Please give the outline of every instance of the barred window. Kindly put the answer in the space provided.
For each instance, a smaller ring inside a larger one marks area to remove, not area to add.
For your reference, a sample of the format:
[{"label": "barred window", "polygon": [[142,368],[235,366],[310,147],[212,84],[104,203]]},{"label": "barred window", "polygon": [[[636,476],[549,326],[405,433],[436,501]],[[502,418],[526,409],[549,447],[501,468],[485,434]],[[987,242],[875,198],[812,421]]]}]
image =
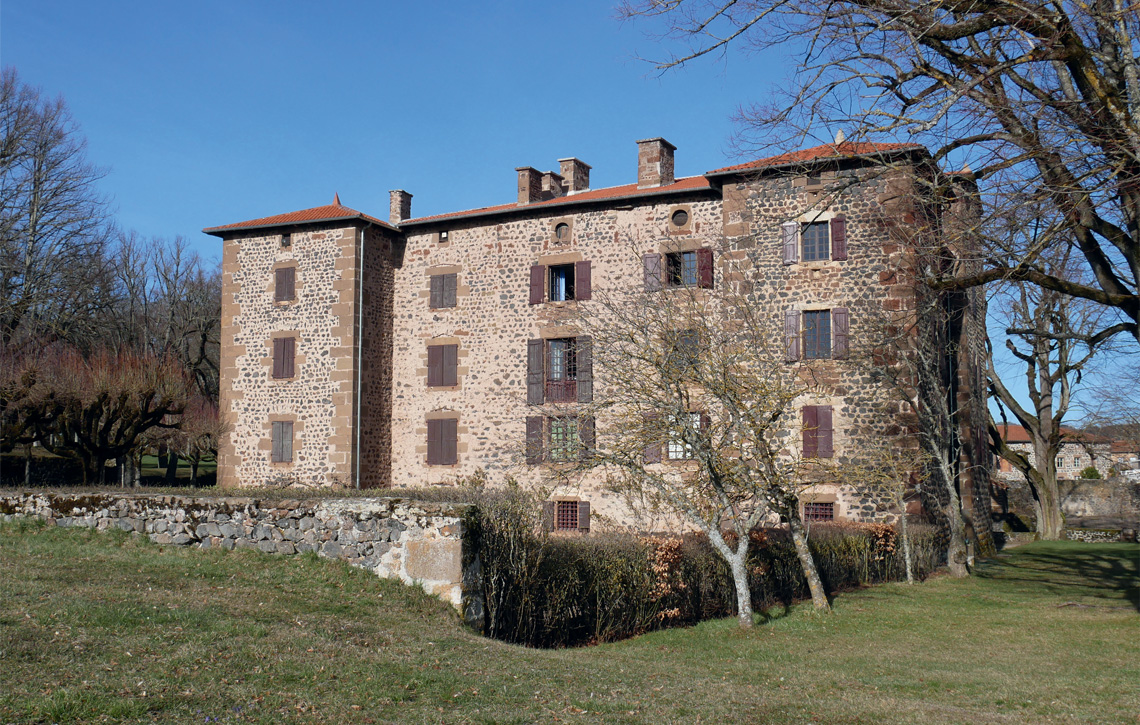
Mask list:
[{"label": "barred window", "polygon": [[579,502],[575,501],[556,501],[555,529],[562,530],[577,530],[579,527]]},{"label": "barred window", "polygon": [[808,502],[804,504],[804,513],[803,517],[805,521],[829,521],[834,520],[834,503]]}]

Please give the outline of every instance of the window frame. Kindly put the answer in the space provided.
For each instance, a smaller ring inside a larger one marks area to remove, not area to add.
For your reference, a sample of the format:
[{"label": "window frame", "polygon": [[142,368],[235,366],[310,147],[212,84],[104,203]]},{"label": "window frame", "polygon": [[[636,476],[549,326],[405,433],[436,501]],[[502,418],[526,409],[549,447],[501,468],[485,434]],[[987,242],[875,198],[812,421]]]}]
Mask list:
[{"label": "window frame", "polygon": [[[831,240],[830,219],[821,221],[806,222],[801,225],[800,236],[801,253],[800,257],[802,262],[825,262],[831,260]],[[811,252],[813,256],[809,256],[809,236],[811,240]],[[819,232],[822,228],[822,239]],[[817,232],[812,234],[813,230]]]},{"label": "window frame", "polygon": [[[665,270],[665,287],[672,288],[690,288],[699,286],[699,266],[697,250],[682,250],[684,251],[668,252],[664,254]],[[691,283],[688,277],[691,272]]]},{"label": "window frame", "polygon": [[814,310],[809,310],[801,311],[802,319],[801,323],[803,343],[802,354],[803,359],[833,359],[832,309]]},{"label": "window frame", "polygon": [[[573,262],[547,265],[547,301],[556,302],[564,302],[577,300],[576,289],[577,265]],[[561,276],[563,284],[562,297],[556,297],[556,275]]]},{"label": "window frame", "polygon": [[[679,423],[670,428],[670,435],[664,446],[664,459],[670,461],[686,461],[695,459],[695,452],[690,444],[685,443],[678,435]],[[698,429],[705,429],[705,414],[700,411],[690,411],[684,414],[689,418],[689,426],[695,422]]]}]

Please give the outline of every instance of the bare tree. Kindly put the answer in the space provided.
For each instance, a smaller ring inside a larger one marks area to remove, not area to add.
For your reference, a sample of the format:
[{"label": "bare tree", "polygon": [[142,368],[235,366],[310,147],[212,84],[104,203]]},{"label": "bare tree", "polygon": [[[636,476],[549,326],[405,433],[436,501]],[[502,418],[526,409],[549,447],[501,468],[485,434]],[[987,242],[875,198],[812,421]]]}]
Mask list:
[{"label": "bare tree", "polygon": [[106,304],[105,252],[111,228],[106,201],[96,187],[105,172],[86,161],[85,142],[62,99],[44,100],[38,90],[21,83],[12,67],[0,72],[0,218],[0,344],[40,344],[44,337],[73,339],[84,335],[95,315]]},{"label": "bare tree", "polygon": [[[1104,309],[1049,289],[1015,283],[1005,297],[1005,347],[1023,371],[1029,404],[1024,406],[999,373],[991,350],[988,368],[990,391],[999,404],[1000,429],[998,419],[991,419],[989,432],[992,449],[1024,475],[1034,499],[1038,535],[1043,539],[1054,540],[1061,539],[1063,524],[1056,458],[1068,437],[1061,425],[1073,405],[1073,390],[1093,363],[1094,357],[1112,340],[1103,323]],[[1029,435],[1033,451],[1031,456],[1010,446],[1003,432],[1008,431],[1007,408]],[[1055,276],[1065,276],[1059,271],[1054,271]]]},{"label": "bare tree", "polygon": [[[827,461],[802,455],[793,437],[802,428],[795,417],[797,399],[808,391],[795,366],[785,365],[780,334],[759,317],[746,298],[725,283],[717,289],[678,288],[649,292],[595,289],[594,302],[579,321],[592,349],[594,398],[587,410],[596,414],[600,432],[595,439],[593,417],[583,417],[582,405],[570,414],[555,407],[547,411],[554,421],[567,421],[575,431],[547,453],[553,463],[565,463],[562,475],[602,471],[611,485],[639,510],[661,511],[702,531],[733,572],[740,625],[752,625],[751,593],[746,559],[751,533],[761,522],[786,520],[816,609],[829,611],[829,604],[810,549],[800,511],[801,495],[822,480]],[[579,461],[577,439],[585,445]]]},{"label": "bare tree", "polygon": [[[778,49],[795,64],[795,77],[774,101],[742,112],[742,144],[800,146],[805,137],[827,135],[824,129],[846,128],[856,142],[866,138],[903,138],[929,147],[936,163],[963,166],[982,211],[976,223],[957,232],[979,239],[979,266],[946,275],[936,268],[928,281],[940,287],[961,289],[1001,279],[1018,280],[1120,310],[1124,330],[1140,343],[1140,66],[1136,59],[1140,13],[1126,0],[1101,0],[1091,3],[997,0],[989,2],[926,3],[909,0],[629,0],[621,5],[625,17],[647,19],[660,34],[684,47],[655,64],[665,70],[739,44],[755,51]],[[1038,234],[1007,235],[1004,224],[1011,210],[1024,206],[1038,208],[1043,222]],[[1049,269],[1048,249],[1070,248],[1088,273],[1075,280]],[[853,156],[863,152],[859,143],[841,147]]]}]

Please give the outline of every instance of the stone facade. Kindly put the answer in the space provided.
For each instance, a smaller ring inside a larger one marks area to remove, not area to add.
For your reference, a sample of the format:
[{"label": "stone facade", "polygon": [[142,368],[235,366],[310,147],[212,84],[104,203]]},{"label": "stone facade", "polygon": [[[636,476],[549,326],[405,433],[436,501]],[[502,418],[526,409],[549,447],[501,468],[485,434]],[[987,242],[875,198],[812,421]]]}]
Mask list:
[{"label": "stone facade", "polygon": [[[528,340],[553,340],[575,337],[574,318],[585,300],[552,301],[540,277],[540,301],[532,299],[534,269],[586,264],[592,290],[643,285],[645,255],[711,250],[713,284],[728,280],[745,284],[754,307],[782,328],[785,315],[846,309],[851,341],[871,336],[886,316],[914,314],[916,293],[907,240],[923,222],[915,180],[933,174],[929,154],[919,146],[894,144],[829,145],[680,179],[674,177],[674,145],[660,138],[638,141],[636,183],[605,189],[589,190],[589,166],[574,158],[560,159],[560,174],[518,166],[517,197],[509,204],[410,220],[411,194],[393,190],[386,223],[339,204],[205,230],[225,239],[224,278],[223,412],[233,428],[221,458],[222,485],[259,485],[291,475],[301,484],[399,487],[449,484],[483,470],[492,482],[512,477],[534,486],[549,483],[546,467],[525,465],[527,404]],[[847,360],[816,359],[798,364],[814,381],[804,406],[832,406],[835,456],[841,460],[856,452],[860,438],[914,430],[878,377]],[[787,259],[785,229],[814,223],[845,235],[846,253],[815,260]],[[596,481],[586,478],[572,488],[555,488],[555,499],[589,501],[594,513],[627,522],[629,512]],[[297,334],[297,380],[273,381],[267,371],[267,341],[280,334]],[[879,515],[877,504],[850,491],[819,490],[813,500],[832,504],[836,518],[862,519]],[[291,416],[296,420],[297,453],[289,464],[272,463],[268,422]],[[298,301],[287,307],[273,302],[267,284],[275,264],[298,265]],[[430,347],[455,346],[455,384],[428,386]],[[968,365],[953,368],[962,400],[985,412],[977,371]],[[957,330],[966,343],[980,345],[985,299],[979,298]],[[989,517],[989,490],[963,473],[964,497],[980,517]],[[431,449],[441,421],[454,421],[454,450]],[[964,417],[964,440],[984,440],[984,428]],[[363,294],[359,299],[358,247],[363,234]],[[290,250],[280,246],[279,233],[290,232],[296,240]],[[962,467],[985,474],[989,457]],[[363,352],[359,350],[355,319],[362,321]],[[966,447],[964,461],[980,455]],[[798,430],[787,438],[794,449]]]},{"label": "stone facade", "polygon": [[417,585],[460,609],[482,614],[478,590],[464,588],[464,521],[469,505],[419,502],[396,498],[368,498],[304,500],[262,500],[247,498],[184,497],[155,495],[15,493],[0,495],[0,521],[20,517],[36,517],[58,526],[115,529],[141,534],[158,544],[222,549],[249,548],[272,554],[290,555],[310,552],[372,571],[379,576]]}]

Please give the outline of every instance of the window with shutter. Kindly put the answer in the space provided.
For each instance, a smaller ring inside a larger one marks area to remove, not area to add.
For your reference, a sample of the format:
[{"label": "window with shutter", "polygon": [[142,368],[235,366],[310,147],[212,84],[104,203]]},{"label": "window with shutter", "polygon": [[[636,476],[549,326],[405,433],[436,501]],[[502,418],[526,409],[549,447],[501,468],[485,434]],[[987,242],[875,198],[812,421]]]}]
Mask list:
[{"label": "window with shutter", "polygon": [[549,266],[549,300],[554,301],[566,301],[575,299],[575,266],[571,264]]},{"label": "window with shutter", "polygon": [[445,387],[457,385],[457,345],[433,345],[428,347],[428,375],[427,386],[432,387]]},{"label": "window with shutter", "polygon": [[828,502],[806,502],[803,506],[803,519],[810,522],[823,521],[830,521],[834,520],[834,503]]},{"label": "window with shutter", "polygon": [[575,402],[578,398],[578,367],[576,337],[547,340],[546,356],[545,399],[551,402]]},{"label": "window with shutter", "polygon": [[285,463],[292,462],[293,444],[293,423],[289,421],[272,421],[271,426],[271,462],[278,463]]},{"label": "window with shutter", "polygon": [[588,260],[584,261],[580,261],[575,264],[575,299],[584,301],[592,299],[592,276],[591,261]]},{"label": "window with shutter", "polygon": [[802,312],[803,330],[803,358],[808,359],[823,359],[830,358],[832,353],[831,336],[831,315],[829,310],[814,310]]},{"label": "window with shutter", "polygon": [[670,436],[666,449],[668,460],[686,460],[694,458],[694,451],[690,441],[705,429],[703,413],[698,412],[692,412],[681,415],[673,421],[670,432]]},{"label": "window with shutter", "polygon": [[432,275],[430,281],[429,308],[436,309],[452,308],[456,306],[457,275],[453,273],[448,274]]},{"label": "window with shutter", "polygon": [[544,299],[544,292],[546,269],[544,265],[534,265],[530,268],[529,287],[529,304],[533,305],[542,303]]},{"label": "window with shutter", "polygon": [[273,338],[273,349],[272,378],[277,379],[292,379],[295,375],[295,338],[290,337]]},{"label": "window with shutter", "polygon": [[800,360],[800,312],[797,310],[787,310],[785,313],[785,337],[786,361],[793,362]]},{"label": "window with shutter", "polygon": [[579,420],[574,417],[553,417],[548,420],[549,432],[549,444],[547,449],[550,461],[555,462],[575,461],[579,459],[581,444],[579,433]]},{"label": "window with shutter", "polygon": [[833,457],[833,437],[832,406],[803,406],[803,458],[828,458]]},{"label": "window with shutter", "polygon": [[662,287],[662,259],[660,254],[647,254],[643,256],[643,267],[644,289],[647,292],[652,292],[659,291]]},{"label": "window with shutter", "polygon": [[454,465],[457,461],[457,418],[427,420],[428,438],[428,444],[427,461],[428,465]]},{"label": "window with shutter", "polygon": [[579,527],[579,502],[575,501],[556,501],[555,526],[553,527],[557,530],[577,530]]},{"label": "window with shutter", "polygon": [[545,401],[545,390],[544,386],[545,370],[545,341],[538,339],[530,339],[527,345],[527,405],[542,405]]},{"label": "window with shutter", "polygon": [[706,248],[696,250],[697,262],[697,283],[700,288],[708,289],[712,289],[714,285],[714,281],[713,250]]},{"label": "window with shutter", "polygon": [[274,284],[275,301],[280,302],[291,301],[295,299],[295,276],[296,268],[292,267],[279,268],[275,272],[275,286]]},{"label": "window with shutter", "polygon": [[[665,257],[666,265],[666,273],[665,280],[668,287],[687,287],[698,286],[698,258],[697,251],[683,252],[667,253]],[[711,263],[709,270],[711,286]]]},{"label": "window with shutter", "polygon": [[846,226],[846,221],[844,216],[837,216],[830,221],[831,251],[831,260],[847,260]]},{"label": "window with shutter", "polygon": [[800,231],[798,222],[786,222],[781,225],[782,250],[783,264],[787,265],[796,264],[799,260],[799,239]]},{"label": "window with shutter", "polygon": [[829,222],[817,222],[805,224],[802,233],[802,261],[826,261],[830,256]]}]

